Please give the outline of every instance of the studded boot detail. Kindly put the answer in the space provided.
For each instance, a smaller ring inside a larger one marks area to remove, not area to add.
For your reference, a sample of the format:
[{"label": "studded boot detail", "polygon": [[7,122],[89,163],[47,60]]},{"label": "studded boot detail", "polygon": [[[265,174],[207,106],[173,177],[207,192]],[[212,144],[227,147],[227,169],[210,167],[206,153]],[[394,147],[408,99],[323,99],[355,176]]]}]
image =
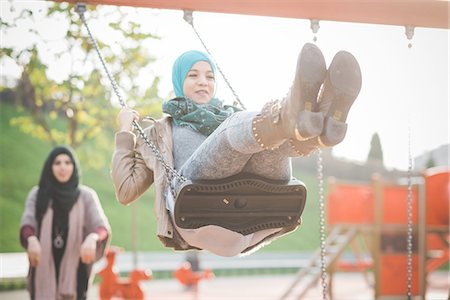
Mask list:
[{"label": "studded boot detail", "polygon": [[315,137],[304,141],[300,141],[293,139],[289,139],[289,146],[290,144],[292,150],[296,153],[296,156],[300,157],[307,156],[316,151],[317,149],[321,148],[318,137]]}]

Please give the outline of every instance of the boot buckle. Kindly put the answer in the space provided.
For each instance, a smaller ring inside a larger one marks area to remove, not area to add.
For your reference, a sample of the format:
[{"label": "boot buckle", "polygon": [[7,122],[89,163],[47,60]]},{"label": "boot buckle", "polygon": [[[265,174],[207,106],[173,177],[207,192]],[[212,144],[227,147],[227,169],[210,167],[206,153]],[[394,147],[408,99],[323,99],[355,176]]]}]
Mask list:
[{"label": "boot buckle", "polygon": [[281,108],[281,104],[279,100],[272,100],[267,104],[269,108],[268,111],[268,115],[272,123],[273,124],[277,124],[280,120]]}]

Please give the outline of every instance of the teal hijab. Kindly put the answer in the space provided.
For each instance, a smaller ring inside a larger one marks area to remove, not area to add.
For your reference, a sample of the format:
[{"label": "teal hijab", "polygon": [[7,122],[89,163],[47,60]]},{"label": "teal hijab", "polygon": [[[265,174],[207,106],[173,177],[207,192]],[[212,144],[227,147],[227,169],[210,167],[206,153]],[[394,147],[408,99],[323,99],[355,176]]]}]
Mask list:
[{"label": "teal hijab", "polygon": [[183,53],[176,59],[173,65],[172,72],[172,82],[174,90],[176,97],[184,97],[183,88],[183,84],[187,74],[194,64],[200,61],[205,61],[209,63],[215,76],[217,68],[215,64],[209,55],[200,51],[195,50],[191,50]]},{"label": "teal hijab", "polygon": [[186,97],[183,92],[183,84],[188,72],[197,61],[205,61],[209,63],[215,76],[217,68],[215,64],[208,54],[194,50],[185,52],[175,60],[172,70],[172,82],[176,98],[163,102],[163,112],[171,115],[176,126],[184,126],[189,127],[196,131],[208,136],[227,118],[232,114],[240,109],[233,106],[224,105],[219,99],[215,98],[211,99],[209,103],[205,104],[198,104]]}]

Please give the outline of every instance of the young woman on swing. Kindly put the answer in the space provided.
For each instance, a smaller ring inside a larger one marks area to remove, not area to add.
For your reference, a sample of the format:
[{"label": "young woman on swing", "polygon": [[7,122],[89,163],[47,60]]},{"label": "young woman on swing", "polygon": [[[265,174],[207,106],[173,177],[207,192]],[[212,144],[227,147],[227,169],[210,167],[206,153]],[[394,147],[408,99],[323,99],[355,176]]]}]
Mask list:
[{"label": "young woman on swing", "polygon": [[[225,106],[214,96],[216,87],[216,66],[207,54],[197,51],[188,51],[179,56],[173,65],[172,80],[176,98],[163,103],[163,110],[167,115],[145,130],[146,135],[159,149],[166,162],[183,176],[191,180],[209,180],[222,179],[244,172],[275,180],[289,180],[291,176],[291,157],[306,156],[320,147],[331,147],[343,141],[347,128],[346,117],[361,88],[361,73],[357,61],[350,53],[343,51],[337,52],[327,71],[325,60],[319,48],[309,42],[303,48],[298,58],[294,82],[285,100],[267,102],[260,112],[241,111],[233,106]],[[116,142],[112,162],[112,177],[118,199],[123,205],[138,199],[155,181],[155,212],[158,226],[157,234],[165,246],[181,250],[204,249],[221,256],[232,256],[253,251],[297,227],[265,229],[246,235],[215,225],[209,225],[194,229],[179,228],[174,221],[174,199],[167,181],[165,170],[142,139],[137,139],[132,130],[132,123],[139,120],[139,113],[129,108],[123,108],[117,117],[121,128],[116,135]],[[174,185],[180,185],[178,181],[174,180]]]}]

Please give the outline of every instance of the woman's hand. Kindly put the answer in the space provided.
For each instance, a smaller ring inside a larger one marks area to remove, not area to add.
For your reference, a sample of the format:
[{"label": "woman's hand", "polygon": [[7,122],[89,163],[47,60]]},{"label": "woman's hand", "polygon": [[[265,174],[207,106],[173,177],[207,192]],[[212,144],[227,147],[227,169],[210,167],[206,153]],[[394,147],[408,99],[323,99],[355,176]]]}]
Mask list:
[{"label": "woman's hand", "polygon": [[139,114],[138,112],[127,107],[123,107],[119,113],[117,118],[119,123],[120,129],[120,131],[132,131],[133,123],[133,121],[139,122]]},{"label": "woman's hand", "polygon": [[90,233],[85,239],[81,246],[80,253],[81,261],[86,264],[90,264],[94,262],[96,253],[97,246],[97,242],[99,238],[98,234],[96,233]]},{"label": "woman's hand", "polygon": [[40,243],[37,237],[35,236],[29,236],[27,240],[28,244],[27,251],[29,262],[32,267],[34,267],[38,266],[41,256],[41,252],[42,252]]}]

